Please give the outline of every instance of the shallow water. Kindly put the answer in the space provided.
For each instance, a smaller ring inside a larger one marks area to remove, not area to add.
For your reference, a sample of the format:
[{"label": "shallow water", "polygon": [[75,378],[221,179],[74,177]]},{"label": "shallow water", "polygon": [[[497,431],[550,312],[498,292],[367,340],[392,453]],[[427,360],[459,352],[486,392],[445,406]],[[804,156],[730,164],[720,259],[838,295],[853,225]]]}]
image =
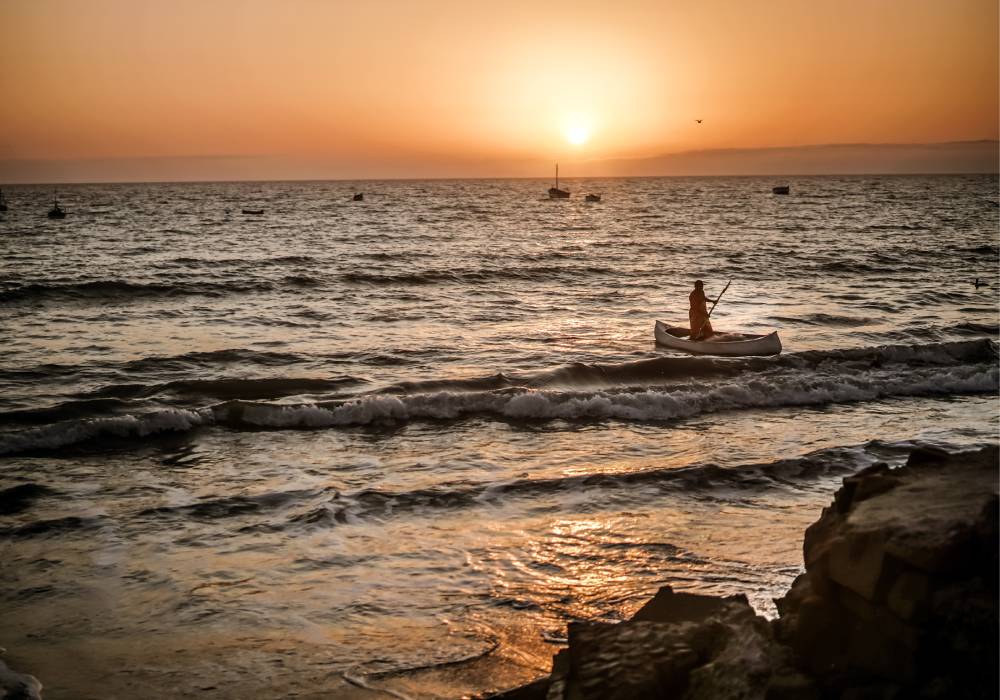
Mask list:
[{"label": "shallow water", "polygon": [[[573,192],[600,191],[600,204],[541,199],[547,183],[526,181],[88,185],[60,190],[66,220],[46,220],[47,188],[5,188],[12,209],[0,217],[0,541],[0,639],[11,667],[40,676],[49,697],[134,697],[191,692],[238,696],[236,681],[289,695],[347,691],[341,676],[365,677],[489,653],[517,667],[511,682],[540,672],[571,619],[622,619],[660,586],[712,593],[745,592],[764,614],[801,568],[801,535],[845,475],[879,460],[900,463],[915,443],[961,448],[997,441],[998,209],[996,176],[791,178],[791,196],[772,197],[770,178],[593,180],[567,183]],[[694,278],[705,279],[710,297],[734,279],[713,317],[716,329],[779,329],[786,351],[778,358],[728,359],[681,357],[653,345],[653,319],[684,320],[687,293]]]}]

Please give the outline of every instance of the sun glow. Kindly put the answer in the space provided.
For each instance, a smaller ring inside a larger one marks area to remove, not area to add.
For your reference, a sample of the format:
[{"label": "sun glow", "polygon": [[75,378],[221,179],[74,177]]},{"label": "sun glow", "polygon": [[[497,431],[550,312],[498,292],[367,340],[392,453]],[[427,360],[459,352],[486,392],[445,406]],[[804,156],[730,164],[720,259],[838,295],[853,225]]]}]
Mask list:
[{"label": "sun glow", "polygon": [[590,130],[583,126],[578,125],[576,126],[567,127],[565,134],[567,140],[574,145],[581,145],[587,141],[590,135],[589,131]]}]

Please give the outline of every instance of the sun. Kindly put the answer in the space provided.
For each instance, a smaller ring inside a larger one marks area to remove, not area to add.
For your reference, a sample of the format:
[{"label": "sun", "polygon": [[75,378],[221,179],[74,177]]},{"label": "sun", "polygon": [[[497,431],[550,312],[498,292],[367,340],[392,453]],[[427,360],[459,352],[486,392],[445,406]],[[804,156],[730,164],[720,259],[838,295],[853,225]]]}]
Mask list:
[{"label": "sun", "polygon": [[589,139],[590,133],[587,127],[580,125],[576,125],[566,128],[565,135],[568,142],[574,145],[582,145]]}]

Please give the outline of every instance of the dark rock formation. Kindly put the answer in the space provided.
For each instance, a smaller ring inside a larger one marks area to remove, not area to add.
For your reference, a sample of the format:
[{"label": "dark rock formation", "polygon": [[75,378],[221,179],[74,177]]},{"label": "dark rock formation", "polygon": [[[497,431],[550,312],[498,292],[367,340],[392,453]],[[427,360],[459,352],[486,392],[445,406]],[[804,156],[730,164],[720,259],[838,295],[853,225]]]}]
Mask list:
[{"label": "dark rock formation", "polygon": [[555,655],[551,676],[496,697],[506,700],[573,700],[642,698],[799,700],[827,698],[995,698],[998,690],[998,452],[996,447],[953,456],[934,450],[915,450],[903,469],[877,465],[845,479],[833,502],[806,532],[804,547],[806,569],[786,596],[776,602],[781,618],[771,623],[756,615],[743,596],[723,598],[677,593],[665,586],[626,623],[570,623],[567,648]]},{"label": "dark rock formation", "polygon": [[905,468],[893,470],[879,464],[848,478],[820,519],[806,530],[804,548],[806,571],[778,604],[777,637],[793,649],[797,663],[833,692],[878,687],[877,697],[996,697],[998,669],[997,629],[998,515],[997,482],[998,450],[993,448],[954,457],[932,450],[913,451]]},{"label": "dark rock formation", "polygon": [[735,700],[739,699],[784,700],[819,698],[814,683],[790,666],[790,650],[775,642],[769,621],[756,615],[743,595],[724,598],[676,593],[666,586],[629,621],[618,624],[596,623],[570,623],[568,631],[569,647],[555,655],[551,677],[502,695],[503,700],[631,700],[637,698],[683,698],[687,700]]}]

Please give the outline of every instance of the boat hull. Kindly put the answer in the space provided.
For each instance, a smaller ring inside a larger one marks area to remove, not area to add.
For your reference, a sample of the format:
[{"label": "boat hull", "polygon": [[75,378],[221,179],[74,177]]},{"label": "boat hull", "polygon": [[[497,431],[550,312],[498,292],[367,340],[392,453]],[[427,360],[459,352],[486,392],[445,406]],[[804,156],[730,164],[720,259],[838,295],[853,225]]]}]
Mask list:
[{"label": "boat hull", "polygon": [[570,197],[570,192],[565,190],[560,189],[553,187],[548,190],[548,194],[551,199],[566,199]]},{"label": "boat hull", "polygon": [[764,356],[780,354],[782,347],[777,331],[762,335],[719,333],[712,337],[726,338],[726,340],[716,340],[691,341],[685,337],[689,332],[688,328],[668,326],[661,321],[655,321],[654,334],[658,344],[677,350],[697,354],[725,356]]}]

